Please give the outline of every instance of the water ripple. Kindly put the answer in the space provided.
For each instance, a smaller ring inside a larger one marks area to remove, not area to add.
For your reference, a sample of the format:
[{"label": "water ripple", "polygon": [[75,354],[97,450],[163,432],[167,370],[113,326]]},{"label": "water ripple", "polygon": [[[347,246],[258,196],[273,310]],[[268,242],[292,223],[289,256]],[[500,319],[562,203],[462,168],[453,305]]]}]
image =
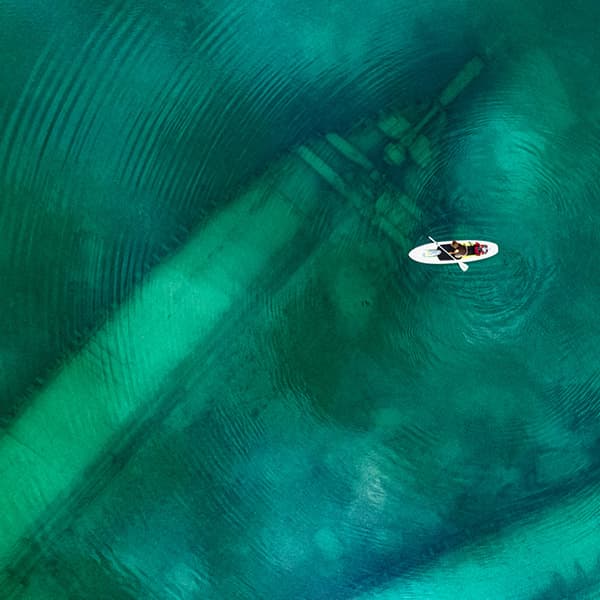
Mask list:
[{"label": "water ripple", "polygon": [[552,265],[537,264],[535,256],[520,254],[509,250],[510,254],[500,256],[493,267],[502,273],[492,271],[492,267],[478,274],[477,282],[473,285],[466,286],[458,292],[468,308],[463,313],[470,338],[475,345],[486,338],[491,339],[529,335],[532,331],[532,326],[535,321],[535,311],[550,288],[556,272]]},{"label": "water ripple", "polygon": [[[212,594],[230,598],[235,585],[248,597],[317,597],[304,582],[329,583],[332,597],[343,597],[358,578],[384,579],[407,568],[397,564],[399,547],[417,567],[431,563],[421,549],[443,529],[442,519],[459,530],[504,508],[538,509],[534,496],[557,503],[577,498],[580,512],[543,521],[558,540],[573,521],[595,524],[598,510],[581,493],[596,463],[599,378],[593,360],[581,366],[595,347],[593,320],[580,317],[596,297],[581,281],[595,277],[593,252],[580,260],[564,251],[581,229],[592,248],[597,236],[597,216],[582,220],[595,209],[598,144],[591,133],[582,142],[569,93],[549,57],[533,51],[525,59],[514,59],[496,81],[481,86],[426,133],[432,140],[431,162],[405,179],[430,222],[422,224],[435,237],[480,235],[500,243],[500,256],[474,265],[464,275],[455,267],[421,268],[405,261],[392,270],[381,242],[314,173],[290,168],[288,180],[264,189],[302,212],[302,197],[314,193],[324,205],[290,244],[288,258],[274,257],[271,271],[235,307],[240,318],[233,342],[217,354],[201,348],[192,358],[206,362],[192,413],[199,423],[174,457],[170,443],[151,455],[152,484],[137,464],[107,486],[137,518],[154,548],[185,547],[210,562]],[[9,301],[40,329],[45,345],[99,323],[131,294],[148,266],[160,261],[205,215],[238,194],[240,182],[261,173],[275,153],[376,113],[382,107],[432,98],[442,78],[462,60],[452,43],[464,34],[464,22],[442,23],[455,10],[465,17],[467,2],[456,8],[425,3],[418,18],[413,6],[357,4],[364,21],[345,5],[240,2],[181,7],[133,7],[121,0],[56,34],[34,60],[25,86],[4,112],[5,134],[0,140],[0,169],[13,210],[0,204],[8,245],[6,265],[33,268]],[[124,393],[113,404],[116,412],[141,383],[129,366],[151,360],[142,341],[125,357],[135,325],[125,306],[112,344],[89,343],[90,366],[105,378],[121,378]],[[181,507],[162,522],[145,518],[166,506]],[[182,332],[174,331],[165,344],[180,345]],[[485,544],[481,563],[496,550]],[[123,532],[101,533],[109,543]],[[71,560],[66,548],[57,565]],[[173,571],[188,579],[183,565]],[[103,578],[119,571],[104,567]],[[264,237],[275,224],[264,223]],[[511,510],[500,521],[508,527]]]}]

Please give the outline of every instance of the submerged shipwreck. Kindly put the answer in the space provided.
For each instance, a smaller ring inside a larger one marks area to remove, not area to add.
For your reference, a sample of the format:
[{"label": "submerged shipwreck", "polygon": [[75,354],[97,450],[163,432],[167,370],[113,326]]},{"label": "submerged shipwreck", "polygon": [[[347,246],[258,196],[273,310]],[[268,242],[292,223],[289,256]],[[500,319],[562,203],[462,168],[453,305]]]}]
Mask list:
[{"label": "submerged shipwreck", "polygon": [[[304,278],[303,264],[314,260],[308,225],[328,202],[350,205],[354,217],[338,216],[334,223],[342,229],[345,218],[358,218],[404,255],[413,242],[412,230],[420,221],[418,194],[423,182],[431,176],[438,139],[453,101],[471,85],[485,67],[484,59],[473,57],[427,106],[387,112],[366,120],[343,135],[333,132],[293,150],[274,164],[190,238],[180,250],[157,266],[143,284],[31,399],[27,407],[0,439],[0,469],[5,487],[12,492],[0,497],[0,582],[6,598],[59,598],[90,597],[85,576],[74,576],[77,569],[91,569],[95,585],[116,591],[114,597],[160,597],[160,584],[144,578],[118,551],[99,547],[92,563],[70,563],[69,548],[77,548],[78,522],[99,519],[101,498],[148,441],[150,431],[163,430],[174,412],[184,413],[191,423],[209,405],[218,381],[234,376],[236,356],[217,349],[223,363],[214,369],[196,367],[225,335],[245,326],[256,308],[245,299],[249,289],[257,286],[282,295],[288,282],[275,277],[279,266],[294,255],[290,240],[301,241],[309,248],[292,277]],[[572,523],[571,514],[594,512],[592,497],[596,489],[582,484],[573,496],[561,482],[549,490],[541,503],[525,503],[517,512],[521,520],[497,518],[480,541],[463,531],[441,536],[442,542],[414,546],[410,573],[401,564],[382,570],[380,577],[363,582],[372,590],[359,597],[387,600],[400,597],[445,599],[490,597],[541,599],[549,587],[556,585],[582,599],[600,594],[600,572],[594,535],[586,522],[569,532],[568,544],[549,524]],[[208,391],[189,400],[177,383],[187,377]],[[335,535],[324,531],[317,542],[336,556]],[[193,593],[201,593],[203,583],[195,575],[179,576]],[[486,545],[485,564],[477,565],[478,543]],[[491,580],[506,582],[506,589],[488,588]]]}]

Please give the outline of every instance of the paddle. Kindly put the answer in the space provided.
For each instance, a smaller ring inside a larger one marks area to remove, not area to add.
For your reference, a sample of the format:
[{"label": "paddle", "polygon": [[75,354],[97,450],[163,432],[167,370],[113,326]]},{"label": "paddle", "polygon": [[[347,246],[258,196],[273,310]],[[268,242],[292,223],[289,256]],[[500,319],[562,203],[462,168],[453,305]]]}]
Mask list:
[{"label": "paddle", "polygon": [[440,245],[430,236],[427,237],[434,243],[444,252],[450,257],[457,262],[458,265],[460,269],[464,272],[465,272],[469,269],[468,265],[462,262],[447,251]]}]

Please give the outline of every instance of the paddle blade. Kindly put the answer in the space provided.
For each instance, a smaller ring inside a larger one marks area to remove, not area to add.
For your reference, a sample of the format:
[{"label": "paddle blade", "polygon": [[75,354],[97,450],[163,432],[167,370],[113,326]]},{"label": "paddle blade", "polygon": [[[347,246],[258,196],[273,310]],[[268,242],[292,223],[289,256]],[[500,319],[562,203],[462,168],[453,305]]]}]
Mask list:
[{"label": "paddle blade", "polygon": [[458,263],[459,268],[464,272],[466,272],[468,269],[469,268],[467,264],[457,261]]}]

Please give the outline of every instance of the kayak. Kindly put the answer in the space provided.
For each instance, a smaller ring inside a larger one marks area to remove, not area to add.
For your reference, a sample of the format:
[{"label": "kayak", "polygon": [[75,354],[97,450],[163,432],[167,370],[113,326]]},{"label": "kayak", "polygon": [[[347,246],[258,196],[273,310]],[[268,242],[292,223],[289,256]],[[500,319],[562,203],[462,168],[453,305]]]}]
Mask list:
[{"label": "kayak", "polygon": [[[498,254],[499,249],[497,244],[487,241],[461,240],[456,240],[461,244],[467,246],[468,254],[458,259],[455,259],[439,248],[441,247],[448,252],[452,250],[451,240],[434,243],[429,243],[415,247],[409,252],[408,256],[413,260],[420,263],[429,264],[439,264],[446,265],[458,262],[463,263],[469,263],[490,258]],[[481,249],[484,253],[480,254],[474,254],[476,246]]]}]

